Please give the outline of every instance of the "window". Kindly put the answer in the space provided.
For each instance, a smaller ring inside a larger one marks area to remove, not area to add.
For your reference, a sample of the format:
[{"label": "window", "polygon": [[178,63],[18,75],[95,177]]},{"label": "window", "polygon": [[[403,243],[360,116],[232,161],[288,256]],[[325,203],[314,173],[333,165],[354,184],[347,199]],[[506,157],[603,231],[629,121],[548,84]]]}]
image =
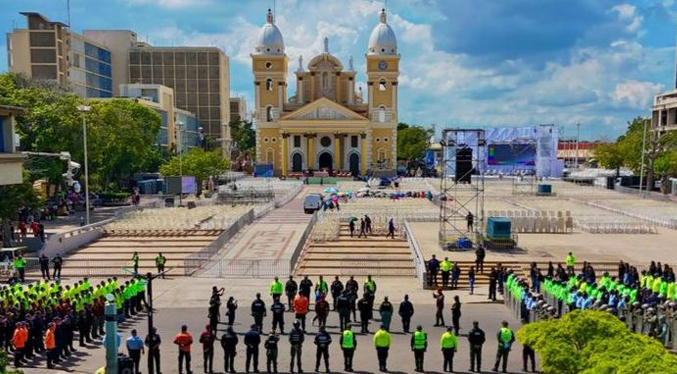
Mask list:
[{"label": "window", "polygon": [[379,108],[378,115],[378,122],[386,122],[386,109],[384,106],[380,106]]},{"label": "window", "polygon": [[276,143],[277,142],[277,138],[273,137],[272,139],[271,137],[271,141],[272,143]]},{"label": "window", "polygon": [[272,62],[268,61],[265,64],[265,68],[267,69],[271,69],[273,65]]},{"label": "window", "polygon": [[272,91],[273,89],[273,83],[272,79],[268,78],[266,81],[266,90],[268,91]]},{"label": "window", "polygon": [[266,153],[266,162],[270,164],[274,164],[274,150],[271,148],[269,148]]},{"label": "window", "polygon": [[266,137],[264,137],[263,140],[264,143],[268,143],[269,139]]},{"label": "window", "polygon": [[324,147],[326,148],[330,146],[331,144],[331,140],[329,137],[325,136],[320,139],[320,144]]},{"label": "window", "polygon": [[358,146],[358,136],[351,136],[351,147],[353,148],[357,148]]},{"label": "window", "polygon": [[379,86],[379,90],[382,91],[386,91],[386,81],[382,79],[381,81],[380,79]]},{"label": "window", "polygon": [[381,138],[377,137],[375,140],[376,143],[380,143],[381,142]]},{"label": "window", "polygon": [[297,135],[296,134],[293,138],[293,146],[296,148],[300,148],[301,146],[301,136]]},{"label": "window", "polygon": [[267,122],[273,122],[273,108],[269,106],[269,107],[266,108],[266,118]]},{"label": "window", "polygon": [[383,141],[384,143],[388,143],[389,142],[389,138],[385,137],[384,136]]}]

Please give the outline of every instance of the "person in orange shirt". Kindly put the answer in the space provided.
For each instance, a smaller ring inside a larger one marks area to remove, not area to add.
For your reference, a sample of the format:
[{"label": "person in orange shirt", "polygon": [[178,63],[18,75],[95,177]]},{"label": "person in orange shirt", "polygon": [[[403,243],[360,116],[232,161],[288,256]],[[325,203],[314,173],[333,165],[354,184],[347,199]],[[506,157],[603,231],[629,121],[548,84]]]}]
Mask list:
[{"label": "person in orange shirt", "polygon": [[190,368],[191,356],[191,346],[193,342],[193,338],[187,331],[187,326],[183,325],[181,328],[181,332],[177,334],[174,340],[174,344],[179,345],[179,352],[178,356],[179,364],[179,374],[182,374],[182,369],[184,358],[186,363],[186,374],[193,374]]},{"label": "person in orange shirt", "polygon": [[23,322],[18,322],[11,341],[15,348],[14,361],[14,366],[17,368],[21,367],[22,362],[24,357],[24,352],[25,346],[28,336],[28,332],[24,326]]},{"label": "person in orange shirt", "polygon": [[304,332],[305,332],[306,320],[306,315],[308,311],[309,307],[309,300],[304,294],[300,293],[295,296],[293,303],[293,307],[295,314],[297,320],[301,321],[301,325]]},{"label": "person in orange shirt", "polygon": [[44,336],[44,342],[46,350],[47,362],[47,369],[53,369],[54,367],[53,363],[54,359],[54,355],[56,346],[55,337],[55,331],[56,327],[54,323],[50,322]]}]

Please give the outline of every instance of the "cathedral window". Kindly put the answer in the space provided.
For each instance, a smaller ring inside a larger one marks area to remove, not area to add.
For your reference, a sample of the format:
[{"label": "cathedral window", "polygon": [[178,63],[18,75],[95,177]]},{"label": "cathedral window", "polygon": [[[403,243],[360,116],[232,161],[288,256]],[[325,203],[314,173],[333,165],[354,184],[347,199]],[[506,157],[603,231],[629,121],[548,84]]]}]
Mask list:
[{"label": "cathedral window", "polygon": [[358,137],[356,136],[351,136],[351,147],[353,148],[357,148],[358,146]]},{"label": "cathedral window", "polygon": [[266,162],[270,164],[274,164],[274,150],[271,148],[269,148],[266,153]]},{"label": "cathedral window", "polygon": [[331,144],[331,139],[329,137],[325,136],[320,139],[320,144],[324,147],[326,148],[330,146]]},{"label": "cathedral window", "polygon": [[273,80],[269,78],[266,81],[266,90],[268,91],[272,91],[273,89]]},{"label": "cathedral window", "polygon": [[266,109],[266,118],[267,122],[273,122],[273,108],[270,106],[269,105]]},{"label": "cathedral window", "polygon": [[379,86],[379,90],[382,91],[386,91],[386,81],[382,79],[381,81],[380,79]]},{"label": "cathedral window", "polygon": [[380,106],[378,112],[378,122],[386,122],[386,110],[385,106]]},{"label": "cathedral window", "polygon": [[301,136],[297,135],[295,135],[293,139],[293,146],[296,148],[300,148],[301,146]]}]

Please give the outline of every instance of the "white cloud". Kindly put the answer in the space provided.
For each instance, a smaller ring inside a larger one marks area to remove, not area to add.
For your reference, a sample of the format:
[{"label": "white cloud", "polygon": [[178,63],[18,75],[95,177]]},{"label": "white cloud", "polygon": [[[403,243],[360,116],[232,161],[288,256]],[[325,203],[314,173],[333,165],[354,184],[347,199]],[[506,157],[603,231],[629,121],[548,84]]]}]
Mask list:
[{"label": "white cloud", "polygon": [[125,0],[129,3],[134,5],[139,4],[157,5],[163,7],[173,9],[185,8],[197,6],[203,6],[208,4],[212,1],[208,0]]},{"label": "white cloud", "polygon": [[645,82],[630,80],[617,84],[611,96],[615,104],[622,106],[627,105],[635,109],[647,109],[651,104],[653,96],[664,90],[664,86],[662,85],[651,82]]},{"label": "white cloud", "polygon": [[637,32],[640,28],[643,21],[643,17],[637,13],[637,9],[634,5],[626,4],[620,4],[612,7],[612,11],[617,12],[619,20],[623,21],[627,23],[626,30],[629,32],[633,33]]}]

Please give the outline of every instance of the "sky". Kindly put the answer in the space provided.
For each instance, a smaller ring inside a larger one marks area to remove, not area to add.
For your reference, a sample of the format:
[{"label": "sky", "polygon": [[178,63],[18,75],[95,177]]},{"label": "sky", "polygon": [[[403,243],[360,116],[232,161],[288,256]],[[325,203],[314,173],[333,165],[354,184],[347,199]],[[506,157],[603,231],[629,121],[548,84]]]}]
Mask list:
[{"label": "sky", "polygon": [[[623,133],[629,120],[637,116],[648,116],[654,94],[674,88],[677,0],[388,0],[388,21],[396,33],[401,58],[399,116],[401,122],[438,127],[488,127],[557,124],[565,137],[576,136],[576,124],[580,123],[581,138],[610,140]],[[87,29],[128,29],[137,32],[140,39],[155,45],[184,45],[217,46],[225,51],[231,62],[231,96],[243,96],[253,110],[253,80],[250,57],[268,8],[274,8],[277,23],[282,32],[290,62],[289,96],[294,95],[293,73],[301,54],[306,62],[322,51],[322,39],[329,37],[329,50],[346,64],[353,55],[358,83],[365,87],[365,56],[370,32],[377,23],[384,1],[361,0],[71,0],[71,27],[77,32]],[[66,0],[0,0],[0,33],[26,26],[20,11],[40,12],[53,21],[67,22]],[[0,55],[0,71],[7,71],[6,53]],[[5,37],[0,39],[0,49],[6,50]]]}]

